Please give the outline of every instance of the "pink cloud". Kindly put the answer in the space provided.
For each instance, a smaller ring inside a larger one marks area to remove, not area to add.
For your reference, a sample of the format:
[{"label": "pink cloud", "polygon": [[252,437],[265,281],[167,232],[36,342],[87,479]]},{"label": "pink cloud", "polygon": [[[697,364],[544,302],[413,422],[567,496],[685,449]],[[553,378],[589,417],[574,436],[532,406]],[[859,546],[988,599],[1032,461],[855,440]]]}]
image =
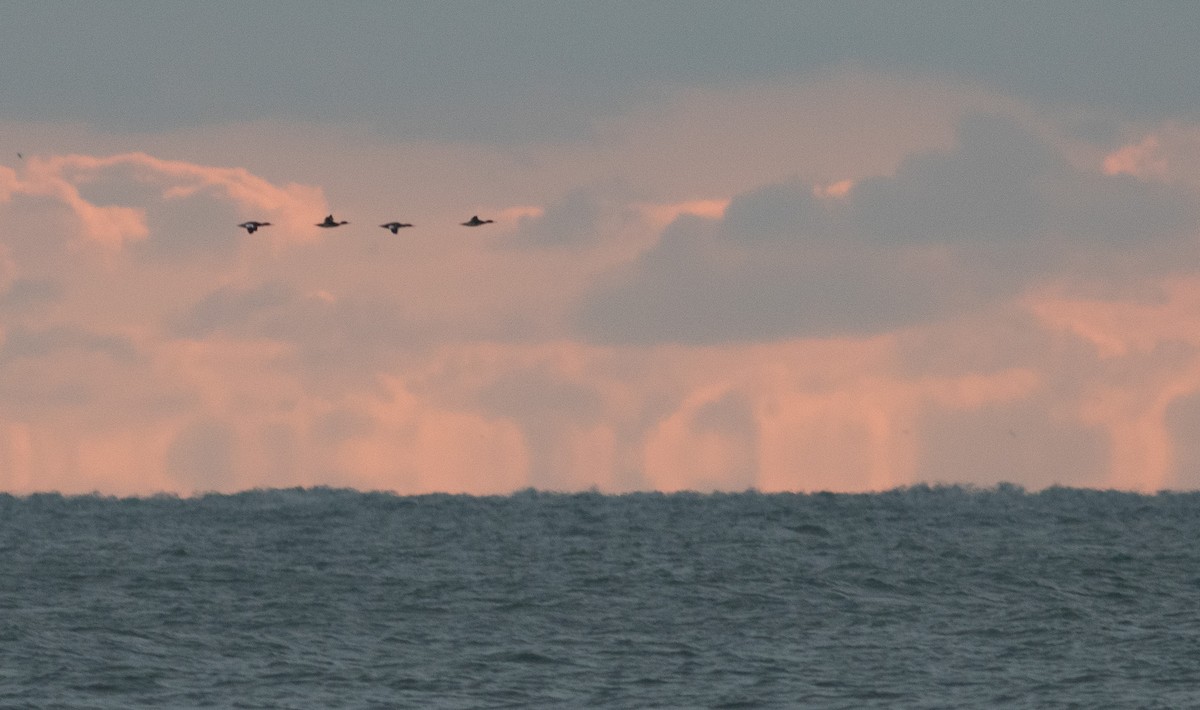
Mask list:
[{"label": "pink cloud", "polygon": [[364,410],[377,422],[370,433],[348,439],[339,446],[331,465],[340,470],[343,482],[357,487],[398,491],[403,493],[458,492],[490,494],[511,492],[527,485],[527,456],[518,430],[509,422],[487,418],[475,412],[438,407],[409,392],[402,381],[389,378],[386,395],[370,400]]},{"label": "pink cloud", "polygon": [[[1019,368],[949,376],[907,375],[897,370],[895,339],[886,337],[866,340],[807,341],[707,350],[674,360],[671,368],[694,377],[707,372],[676,408],[647,433],[645,469],[655,489],[670,490],[727,486],[729,481],[742,480],[765,491],[814,490],[855,491],[879,490],[923,481],[920,463],[923,449],[936,443],[918,440],[917,425],[922,410],[972,410],[1030,397],[1040,382],[1036,372]],[[749,405],[749,428],[723,431],[694,426],[700,410],[734,391]],[[712,359],[708,366],[697,372],[697,364]]]},{"label": "pink cloud", "polygon": [[724,213],[729,204],[730,200],[726,198],[716,198],[712,199],[690,200],[675,203],[659,204],[648,203],[640,206],[642,212],[653,229],[661,230],[683,215],[692,215],[710,219],[719,219]]},{"label": "pink cloud", "polygon": [[[288,364],[298,354],[294,344],[214,339],[162,343],[146,351],[149,361],[108,365],[95,371],[123,391],[147,369],[181,392],[180,405],[167,412],[140,414],[136,397],[115,409],[123,415],[104,427],[85,416],[21,416],[15,410],[0,418],[0,481],[7,490],[135,493],[237,490],[258,486],[327,484],[413,493],[438,491],[502,493],[532,485],[563,490],[696,489],[824,490],[847,491],[878,490],[925,481],[922,463],[940,442],[923,438],[921,422],[926,412],[983,412],[1021,402],[1037,403],[1049,396],[1045,374],[1031,368],[967,366],[959,373],[908,372],[898,358],[899,341],[889,336],[863,340],[807,341],[719,347],[600,348],[566,342],[541,344],[463,343],[411,360],[372,389],[316,389]],[[1162,367],[1159,376],[1123,381],[1090,374],[1074,407],[1080,426],[1101,426],[1111,433],[1113,474],[1095,481],[1148,491],[1170,483],[1170,450],[1163,419],[1170,402],[1200,389],[1200,368],[1194,363],[1182,368]],[[542,404],[514,401],[510,413],[483,407],[479,396],[494,382],[530,368],[592,391],[596,408],[557,413],[558,391]],[[534,461],[541,461],[554,479],[534,478]],[[322,422],[345,416],[350,424],[331,429]],[[77,369],[65,355],[52,367]],[[642,472],[640,481],[624,477],[630,468]]]},{"label": "pink cloud", "polygon": [[1184,277],[1160,284],[1159,297],[1149,301],[1081,299],[1046,293],[1030,299],[1029,307],[1048,328],[1068,332],[1093,346],[1097,360],[1093,363],[1075,363],[1083,381],[1079,414],[1081,421],[1105,430],[1110,442],[1111,469],[1106,484],[1116,487],[1152,491],[1172,486],[1178,473],[1174,442],[1167,417],[1172,404],[1200,394],[1200,277]]},{"label": "pink cloud", "polygon": [[1200,126],[1172,121],[1156,127],[1142,136],[1105,155],[1102,160],[1102,170],[1109,175],[1130,175],[1144,181],[1185,184],[1200,189]]},{"label": "pink cloud", "polygon": [[818,185],[813,188],[813,193],[815,197],[826,199],[838,199],[847,197],[855,185],[855,181],[851,179],[844,179],[824,185]]},{"label": "pink cloud", "polygon": [[19,184],[16,171],[5,166],[0,166],[0,202],[6,202],[10,200],[14,192],[16,192]]},{"label": "pink cloud", "polygon": [[1032,293],[1025,301],[1028,308],[1044,323],[1050,327],[1070,332],[1090,343],[1102,358],[1112,358],[1151,351],[1161,343],[1174,341],[1200,346],[1200,278],[1191,276],[1164,280],[1149,287],[1154,297],[1145,299],[1099,299],[1073,298],[1063,293],[1051,290]]},{"label": "pink cloud", "polygon": [[[676,96],[671,102],[614,120],[592,144],[531,147],[528,156],[469,146],[411,145],[347,133],[297,157],[289,152],[321,131],[229,130],[236,151],[208,134],[190,136],[194,157],[211,141],[265,169],[226,168],[132,152],[27,158],[16,171],[0,167],[0,200],[16,237],[36,232],[11,202],[32,195],[66,207],[77,219],[75,238],[113,247],[103,255],[15,237],[0,251],[0,296],[15,284],[54,280],[53,295],[27,306],[9,302],[0,342],[0,484],[5,490],[134,493],[327,484],[406,492],[504,493],[531,485],[562,490],[727,489],[864,491],[970,474],[955,465],[1027,447],[995,476],[1017,473],[1031,487],[1053,483],[1064,469],[1070,482],[1151,490],[1177,481],[1178,443],[1170,430],[1173,405],[1198,395],[1200,280],[1182,279],[1166,284],[1159,299],[1083,299],[1039,291],[1023,300],[1035,318],[1015,317],[1012,292],[984,308],[858,338],[786,334],[771,342],[602,346],[573,340],[571,305],[616,264],[631,262],[662,239],[665,226],[688,214],[709,227],[727,218],[728,196],[788,175],[805,199],[836,208],[852,199],[868,174],[888,175],[906,154],[951,145],[956,114],[998,101],[969,91],[928,117],[918,113],[953,91],[928,85],[910,96],[906,84],[861,80],[796,89],[775,87]],[[249,238],[222,220],[233,248],[198,250],[173,260],[146,257],[157,224],[186,225],[187,201],[206,199],[278,225]],[[567,247],[499,248],[503,237],[553,214],[554,200],[580,184],[596,208],[595,229]],[[1189,184],[1179,158],[1185,140],[1161,132],[1110,162],[1108,171]],[[1109,445],[1104,455],[1076,463],[1048,440],[1009,433],[1020,416],[1069,434],[1102,432]],[[313,164],[331,166],[322,178],[353,225],[330,236],[311,226],[326,210],[325,187],[275,183],[257,175],[299,174]],[[921,259],[899,284],[938,280],[953,253],[936,249],[882,257],[872,247],[846,263],[875,254],[884,276]],[[806,267],[779,281],[782,295],[823,268],[817,248],[802,247],[792,263],[767,250],[762,262]],[[463,204],[492,205],[502,224],[494,231],[459,229]],[[375,227],[374,211],[420,223],[398,239]],[[759,129],[722,144],[722,126],[762,105],[748,120]],[[869,111],[895,99],[901,128],[884,125]],[[268,246],[312,238],[303,248],[272,250]],[[822,95],[830,100],[815,117],[805,112]],[[181,155],[164,137],[154,153]],[[606,189],[614,175],[638,189]],[[710,106],[697,127],[681,119]],[[737,273],[737,264],[717,253],[718,267]],[[772,304],[750,299],[750,317]],[[945,431],[973,435],[946,442]],[[101,203],[98,185],[118,204]],[[867,132],[863,146],[845,137]]]},{"label": "pink cloud", "polygon": [[1148,136],[1136,144],[1127,145],[1105,156],[1103,162],[1103,170],[1106,175],[1126,174],[1145,179],[1163,180],[1167,178],[1169,171],[1168,163],[1162,154],[1159,140],[1154,136]]},{"label": "pink cloud", "polygon": [[185,199],[203,190],[214,190],[231,201],[248,217],[265,218],[283,228],[270,232],[277,243],[295,240],[310,241],[315,238],[311,225],[314,216],[327,210],[321,189],[292,183],[279,187],[241,168],[221,168],[174,160],[164,160],[139,151],[102,157],[77,154],[27,157],[21,174],[0,174],[0,186],[8,196],[15,194],[50,197],[59,200],[73,211],[81,224],[84,237],[114,250],[127,243],[146,239],[149,235],[144,207],[92,204],[81,195],[80,187],[106,171],[118,168],[133,168],[139,181],[160,186],[163,200]]}]

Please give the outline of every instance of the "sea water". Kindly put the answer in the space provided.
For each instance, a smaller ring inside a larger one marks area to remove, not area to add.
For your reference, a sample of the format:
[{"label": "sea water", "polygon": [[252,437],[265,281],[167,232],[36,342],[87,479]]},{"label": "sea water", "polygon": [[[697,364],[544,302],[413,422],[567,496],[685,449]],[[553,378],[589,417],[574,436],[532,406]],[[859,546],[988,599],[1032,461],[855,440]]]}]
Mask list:
[{"label": "sea water", "polygon": [[744,708],[1200,707],[1200,494],[1146,495],[1065,489],[1031,493],[1003,485],[989,490],[920,487],[877,494],[550,494],[528,491],[505,497],[401,496],[327,489],[262,491],[188,498],[0,497],[0,708]]}]

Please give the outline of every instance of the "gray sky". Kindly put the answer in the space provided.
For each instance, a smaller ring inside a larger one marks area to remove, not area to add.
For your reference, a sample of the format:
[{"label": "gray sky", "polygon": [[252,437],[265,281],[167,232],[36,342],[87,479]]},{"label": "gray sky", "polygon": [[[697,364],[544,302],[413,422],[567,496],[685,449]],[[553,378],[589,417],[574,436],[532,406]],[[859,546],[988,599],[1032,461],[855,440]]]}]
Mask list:
[{"label": "gray sky", "polygon": [[1194,116],[1200,104],[1194,73],[1200,54],[1191,34],[1200,23],[1200,8],[1193,3],[1051,2],[1044,3],[878,2],[688,2],[234,3],[9,3],[0,36],[2,119],[87,122],[105,130],[163,130],[198,124],[267,118],[308,121],[359,121],[412,137],[533,141],[578,138],[596,115],[619,113],[675,88],[793,79],[836,66],[937,75],[973,82],[1041,104],[1078,104],[1135,117]]}]

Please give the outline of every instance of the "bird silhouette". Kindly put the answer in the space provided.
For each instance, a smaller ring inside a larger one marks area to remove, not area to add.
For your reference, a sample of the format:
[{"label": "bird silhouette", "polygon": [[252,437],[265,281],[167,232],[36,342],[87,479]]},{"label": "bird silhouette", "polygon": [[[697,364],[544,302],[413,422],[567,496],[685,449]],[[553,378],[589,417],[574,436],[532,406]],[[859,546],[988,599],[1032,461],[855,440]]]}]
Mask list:
[{"label": "bird silhouette", "polygon": [[258,228],[265,226],[271,226],[270,222],[247,221],[236,226],[246,229],[249,234],[253,234]]},{"label": "bird silhouette", "polygon": [[335,221],[333,215],[331,214],[325,218],[324,222],[317,224],[316,226],[324,228],[331,228],[340,226],[349,223],[346,221]]},{"label": "bird silhouette", "polygon": [[379,226],[383,228],[390,230],[394,234],[398,234],[399,229],[414,226],[408,223],[390,222]]},{"label": "bird silhouette", "polygon": [[461,223],[462,226],[475,227],[487,224],[493,223],[493,220],[490,219],[486,220],[481,220],[477,215],[472,217],[469,221]]}]

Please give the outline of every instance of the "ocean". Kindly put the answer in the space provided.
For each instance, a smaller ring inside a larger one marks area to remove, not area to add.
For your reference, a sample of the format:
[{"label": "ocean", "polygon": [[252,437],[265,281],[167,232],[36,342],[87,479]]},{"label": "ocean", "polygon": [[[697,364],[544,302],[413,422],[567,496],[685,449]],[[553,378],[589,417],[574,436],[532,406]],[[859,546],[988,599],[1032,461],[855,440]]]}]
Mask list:
[{"label": "ocean", "polygon": [[1200,708],[1200,493],[1150,495],[1058,488],[1032,493],[1007,485],[992,489],[916,487],[875,494],[561,494],[526,491],[503,497],[407,496],[326,489],[276,490],[192,497],[0,496],[0,708],[1024,708]]}]

